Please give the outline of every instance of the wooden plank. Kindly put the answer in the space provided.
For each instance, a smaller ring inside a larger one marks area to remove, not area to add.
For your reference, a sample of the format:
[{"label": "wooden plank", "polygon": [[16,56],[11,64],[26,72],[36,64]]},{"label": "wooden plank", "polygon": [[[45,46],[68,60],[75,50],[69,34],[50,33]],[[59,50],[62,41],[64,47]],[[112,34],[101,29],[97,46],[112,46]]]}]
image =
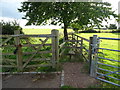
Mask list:
[{"label": "wooden plank", "polygon": [[27,65],[26,68],[37,67],[43,67],[52,66],[52,64],[39,64],[37,65]]},{"label": "wooden plank", "polygon": [[36,59],[32,59],[32,61],[50,61],[52,59],[50,58],[34,58]]},{"label": "wooden plank", "polygon": [[[41,51],[37,52],[39,54],[48,53],[52,53],[52,51]],[[23,52],[24,55],[31,54],[32,54],[36,53],[36,52]]]},{"label": "wooden plank", "polygon": [[[42,45],[40,44],[25,44],[23,45],[22,46],[22,47],[26,47],[37,46]],[[4,45],[1,47],[15,47],[15,45]],[[53,44],[44,44],[44,46],[51,46]]]},{"label": "wooden plank", "polygon": [[89,42],[90,40],[83,37],[79,36],[75,34],[73,35],[77,36],[78,36],[78,37],[83,39],[84,40]]},{"label": "wooden plank", "polygon": [[41,34],[39,35],[18,35],[21,37],[46,37],[44,38],[49,37],[55,37],[55,35],[47,34]]},{"label": "wooden plank", "polygon": [[85,57],[82,53],[82,55],[87,62],[88,62],[90,61],[86,58],[88,57]]},{"label": "wooden plank", "polygon": [[[4,75],[7,74],[45,74],[49,72],[0,72],[0,74]],[[59,72],[50,72],[48,73],[55,74],[61,74],[60,70]]]},{"label": "wooden plank", "polygon": [[20,38],[25,37],[55,37],[55,35],[47,34],[41,34],[43,35],[39,34],[31,34],[27,35],[23,34],[18,34],[20,35],[0,35],[0,37],[16,37],[20,36]]},{"label": "wooden plank", "polygon": [[59,45],[59,49],[61,49],[66,43],[67,42],[63,42],[63,43]]},{"label": "wooden plank", "polygon": [[64,48],[61,53],[58,55],[61,57],[65,50]]},{"label": "wooden plank", "polygon": [[[26,59],[26,63],[24,63],[23,68],[27,67],[26,66],[32,59],[39,51],[39,49],[37,49],[35,53],[27,60]],[[39,47],[39,48],[43,47],[43,46],[49,38],[48,36]]]},{"label": "wooden plank", "polygon": [[11,37],[11,35],[0,35],[0,37]]},{"label": "wooden plank", "polygon": [[13,53],[2,53],[2,55],[16,55]]},{"label": "wooden plank", "polygon": [[12,68],[16,67],[18,66],[8,65],[0,65],[1,67]]},{"label": "wooden plank", "polygon": [[[48,61],[52,59],[50,58],[34,58],[36,59],[32,59],[32,61]],[[2,62],[16,62],[16,60],[14,59],[2,59]],[[26,62],[26,59],[24,59],[23,62]]]},{"label": "wooden plank", "polygon": [[3,45],[1,46],[0,47],[15,47],[15,45]]},{"label": "wooden plank", "polygon": [[0,44],[0,46],[1,46],[7,42],[11,39],[13,38],[11,37],[8,38]]},{"label": "wooden plank", "polygon": [[[42,44],[26,44],[22,45],[23,47],[34,46],[40,46]],[[45,44],[42,46],[51,46],[53,44]]]},{"label": "wooden plank", "polygon": [[15,62],[17,60],[13,59],[8,59],[4,58],[3,60],[2,58],[2,62],[7,62],[5,61],[10,62]]}]

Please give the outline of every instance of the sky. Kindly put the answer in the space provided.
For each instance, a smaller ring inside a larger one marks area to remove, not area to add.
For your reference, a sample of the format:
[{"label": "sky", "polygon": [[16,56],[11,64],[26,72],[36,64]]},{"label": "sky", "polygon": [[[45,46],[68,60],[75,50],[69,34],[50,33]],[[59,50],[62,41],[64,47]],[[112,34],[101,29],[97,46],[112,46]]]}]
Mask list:
[{"label": "sky", "polygon": [[[20,8],[21,4],[22,1],[25,1],[23,0],[0,0],[0,12],[1,10],[0,15],[0,20],[8,21],[12,21],[17,20],[21,27],[26,28],[28,27],[25,27],[25,25],[27,21],[27,20],[21,18],[25,15],[22,13],[18,12],[18,10],[16,9]],[[112,9],[115,10],[115,13],[118,14],[118,1],[120,1],[120,0],[103,0],[106,1],[112,4]],[[60,27],[52,25],[51,27],[48,25],[45,26],[43,27],[44,26],[40,27],[38,28],[60,28]],[[114,23],[117,24],[117,22],[113,19],[111,20],[109,20],[109,24],[111,23],[114,24]],[[104,25],[108,25],[107,23],[103,22]]]}]

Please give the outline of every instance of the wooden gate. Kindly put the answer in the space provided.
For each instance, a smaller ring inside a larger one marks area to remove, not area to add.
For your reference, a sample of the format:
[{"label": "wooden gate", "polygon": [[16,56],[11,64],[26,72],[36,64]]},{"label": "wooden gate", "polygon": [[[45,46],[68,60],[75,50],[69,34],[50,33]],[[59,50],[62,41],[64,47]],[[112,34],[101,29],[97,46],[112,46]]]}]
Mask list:
[{"label": "wooden gate", "polygon": [[[17,68],[18,71],[24,71],[25,68],[29,68],[30,67],[34,68],[35,67],[48,66],[52,66],[54,68],[57,64],[59,57],[59,51],[58,47],[59,43],[59,39],[58,34],[59,34],[58,30],[53,30],[52,29],[51,34],[47,34],[33,35],[28,35],[20,34],[20,31],[16,30],[15,33],[15,35],[2,35],[1,38],[3,40],[0,45],[2,52],[2,61],[1,65],[3,68]],[[48,55],[44,56],[46,55],[44,54],[50,54]],[[9,69],[8,70],[7,72],[9,72]],[[42,62],[42,64],[39,63]],[[37,43],[38,42],[40,43]]]}]

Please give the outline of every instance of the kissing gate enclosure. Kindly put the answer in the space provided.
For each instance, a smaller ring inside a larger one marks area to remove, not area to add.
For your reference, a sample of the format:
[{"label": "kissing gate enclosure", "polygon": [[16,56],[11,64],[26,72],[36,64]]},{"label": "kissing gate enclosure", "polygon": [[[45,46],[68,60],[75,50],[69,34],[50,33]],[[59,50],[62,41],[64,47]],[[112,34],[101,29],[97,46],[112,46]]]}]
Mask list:
[{"label": "kissing gate enclosure", "polygon": [[[75,34],[71,34],[70,36],[72,37],[69,37],[73,39],[69,40],[69,42],[71,42],[75,44],[77,44],[73,46],[76,47],[77,51],[79,48],[80,54],[83,58],[83,59],[89,63],[89,72],[90,76],[107,83],[118,86],[120,87],[120,65],[119,54],[120,50],[109,49],[112,47],[105,48],[103,47],[101,47],[100,43],[101,45],[101,40],[112,40],[119,41],[120,39],[120,38],[109,38],[101,37],[97,37],[97,35],[93,35],[93,37],[89,37],[91,38],[89,40],[80,36],[79,36]],[[118,55],[118,60],[115,60],[110,58],[106,58],[106,54],[102,52],[104,50],[116,52],[116,55]],[[107,62],[114,63],[115,63],[115,65],[111,64],[106,64]],[[86,42],[87,44],[84,43]]]},{"label": "kissing gate enclosure", "polygon": [[[59,58],[64,54],[65,49],[69,47],[70,48],[70,52],[72,49],[75,53],[77,50],[77,54],[79,54],[80,58],[89,63],[89,72],[90,76],[102,81],[105,82],[118,86],[120,86],[120,82],[119,84],[120,78],[119,68],[120,69],[119,65],[120,61],[108,58],[103,57],[101,50],[107,50],[116,52],[120,52],[120,50],[116,50],[100,47],[101,41],[100,42],[101,39],[114,40],[120,40],[119,38],[109,38],[97,37],[97,35],[94,35],[94,36],[87,39],[72,33],[70,35],[69,33],[69,38],[68,40],[64,40],[62,44],[59,45],[59,34],[58,30],[53,30],[52,29],[51,34],[30,35],[29,35],[23,35],[17,30],[16,32],[15,30],[15,35],[2,35],[2,39],[5,40],[1,43],[0,47],[1,46],[3,50],[2,57],[2,62],[3,72],[5,67],[6,72],[10,72],[11,68],[15,68],[20,72],[20,71],[24,72],[31,68],[33,68],[29,70],[36,72],[34,68],[38,68],[44,66],[51,66],[54,68],[56,67],[59,62]],[[117,66],[105,64],[106,60],[107,60],[113,63],[115,62]],[[66,43],[67,45],[68,47],[66,47]],[[14,72],[14,69],[13,70],[12,72]],[[71,53],[69,52],[68,52],[69,54]],[[35,41],[38,40],[40,41]]]}]

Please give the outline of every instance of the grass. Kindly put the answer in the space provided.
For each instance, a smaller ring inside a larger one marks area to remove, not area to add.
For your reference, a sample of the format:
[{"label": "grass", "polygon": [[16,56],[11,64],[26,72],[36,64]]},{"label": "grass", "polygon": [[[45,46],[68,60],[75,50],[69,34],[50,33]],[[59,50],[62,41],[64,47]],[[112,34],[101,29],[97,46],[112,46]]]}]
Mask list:
[{"label": "grass", "polygon": [[[23,32],[26,34],[51,34],[51,30],[53,29],[23,29]],[[63,29],[56,29],[60,31],[58,32],[61,34],[63,34]],[[68,32],[73,32],[73,30],[72,29],[68,29]]]},{"label": "grass", "polygon": [[[52,29],[23,29],[24,34],[51,34]],[[36,44],[40,43],[39,39],[45,39],[43,38],[30,38],[32,42],[32,43]],[[59,38],[62,38],[63,36],[63,29],[56,29],[59,30]],[[68,32],[73,32],[73,30],[72,29],[68,29]],[[47,40],[47,44],[49,42],[50,43],[51,42],[50,38],[48,42]]]}]

